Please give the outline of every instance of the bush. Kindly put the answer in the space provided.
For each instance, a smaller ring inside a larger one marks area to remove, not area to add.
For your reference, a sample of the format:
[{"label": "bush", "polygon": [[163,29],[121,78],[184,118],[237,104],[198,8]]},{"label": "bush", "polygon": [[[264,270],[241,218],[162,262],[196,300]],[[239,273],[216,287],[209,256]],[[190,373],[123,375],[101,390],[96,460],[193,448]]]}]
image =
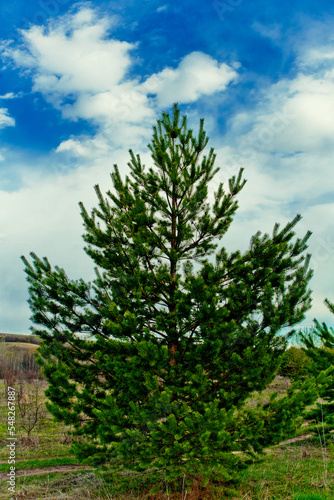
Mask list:
[{"label": "bush", "polygon": [[[334,331],[333,327],[328,327],[325,322],[321,324],[315,319],[315,327],[312,332],[307,335],[301,335],[301,339],[303,343],[305,351],[310,360],[308,367],[308,372],[311,376],[319,373],[322,371],[334,366]],[[332,431],[334,427],[334,380],[332,375],[332,379],[328,384],[324,385],[319,393],[321,401],[317,402],[316,407],[309,410],[306,416],[307,420],[315,421],[314,430],[319,433],[319,425],[321,428],[321,434],[326,434],[326,439],[333,440],[333,436]],[[334,304],[326,298],[325,303],[331,312],[334,314]]]},{"label": "bush", "polygon": [[304,375],[306,375],[308,366],[310,362],[310,360],[306,353],[300,348],[294,347],[290,347],[284,354],[280,365],[278,373],[283,376],[289,377],[294,380]]}]

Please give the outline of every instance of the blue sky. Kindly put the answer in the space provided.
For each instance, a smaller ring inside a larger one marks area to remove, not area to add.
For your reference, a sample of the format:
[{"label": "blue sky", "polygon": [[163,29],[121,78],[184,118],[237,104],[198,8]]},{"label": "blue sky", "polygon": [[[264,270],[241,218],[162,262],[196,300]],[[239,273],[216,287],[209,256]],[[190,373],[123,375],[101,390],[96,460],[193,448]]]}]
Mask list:
[{"label": "blue sky", "polygon": [[170,110],[176,100],[193,127],[203,117],[221,169],[211,189],[243,168],[248,181],[240,197],[240,209],[226,241],[228,249],[246,249],[252,234],[258,231],[271,232],[275,222],[285,224],[300,212],[303,218],[296,232],[302,237],[309,228],[313,233],[310,243],[314,273],[312,281],[313,305],[303,325],[311,325],[313,317],[334,324],[323,303],[325,296],[334,301],[333,273],[334,269],[333,186],[334,140],[334,6],[328,1],[267,2],[239,0],[165,2],[128,0],[113,2],[74,2],[70,0],[43,0],[28,2],[15,0],[0,5],[0,195],[0,305],[0,332],[27,333],[30,326],[27,285],[20,256],[33,251],[66,269],[71,278],[93,279],[92,265],[82,250],[82,226],[78,206],[80,199],[89,208],[95,205],[94,185],[98,182],[105,191],[110,188],[109,173],[116,162],[123,174],[127,173],[128,148],[140,152],[148,165],[150,160],[146,146],[150,139],[152,126],[161,113]]}]

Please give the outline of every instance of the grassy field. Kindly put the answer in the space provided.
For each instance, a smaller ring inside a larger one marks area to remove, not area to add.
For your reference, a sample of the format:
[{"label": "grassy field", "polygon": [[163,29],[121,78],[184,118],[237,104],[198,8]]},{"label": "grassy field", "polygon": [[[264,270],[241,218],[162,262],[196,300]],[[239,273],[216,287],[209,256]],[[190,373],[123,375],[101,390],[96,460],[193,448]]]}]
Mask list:
[{"label": "grassy field", "polygon": [[[55,422],[41,405],[37,424],[27,435],[27,412],[21,417],[17,407],[17,440],[15,452],[16,466],[16,493],[12,498],[30,500],[76,500],[81,499],[108,500],[112,499],[133,500],[154,499],[165,500],[204,500],[224,498],[251,500],[313,500],[334,499],[334,444],[329,442],[325,448],[319,441],[319,436],[279,445],[267,451],[261,463],[255,464],[245,472],[241,482],[234,493],[228,491],[215,493],[211,490],[201,490],[199,486],[194,485],[192,491],[171,495],[166,489],[162,477],[160,494],[149,494],[150,489],[159,479],[156,472],[143,474],[127,473],[110,473],[107,468],[94,469],[80,464],[76,458],[71,455],[68,429],[63,425]],[[4,382],[0,383],[1,404],[0,423],[1,446],[0,455],[1,499],[11,498],[4,481],[9,470],[7,441],[7,411]],[[44,399],[43,392],[46,387],[46,381],[29,381],[24,388],[26,395],[26,403],[32,407]],[[289,380],[278,376],[267,392],[276,391],[284,393],[289,384]],[[255,404],[267,396],[255,394],[249,404]],[[309,435],[307,425],[303,429],[303,435]]]}]

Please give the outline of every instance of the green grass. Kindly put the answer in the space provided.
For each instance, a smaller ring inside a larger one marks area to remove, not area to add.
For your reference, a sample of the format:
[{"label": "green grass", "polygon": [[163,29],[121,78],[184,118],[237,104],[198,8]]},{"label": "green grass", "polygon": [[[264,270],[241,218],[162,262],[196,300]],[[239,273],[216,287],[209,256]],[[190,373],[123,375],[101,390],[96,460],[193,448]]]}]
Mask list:
[{"label": "green grass", "polygon": [[[58,457],[46,459],[40,459],[21,461],[16,461],[15,466],[17,471],[38,468],[65,465],[79,465],[80,463],[76,458],[68,456],[70,457]],[[0,463],[0,472],[7,472],[9,467],[7,463]]]},{"label": "green grass", "polygon": [[301,495],[320,495],[324,499],[334,499],[332,493],[334,489],[334,453],[331,445],[325,452],[316,441],[306,440],[284,446],[278,446],[268,452],[261,463],[253,465],[245,474],[242,480],[241,489],[244,499],[251,500],[297,499]]},{"label": "green grass", "polygon": [[319,494],[314,494],[306,495],[302,494],[304,495],[299,495],[294,499],[297,500],[324,500],[325,498],[325,497]]}]

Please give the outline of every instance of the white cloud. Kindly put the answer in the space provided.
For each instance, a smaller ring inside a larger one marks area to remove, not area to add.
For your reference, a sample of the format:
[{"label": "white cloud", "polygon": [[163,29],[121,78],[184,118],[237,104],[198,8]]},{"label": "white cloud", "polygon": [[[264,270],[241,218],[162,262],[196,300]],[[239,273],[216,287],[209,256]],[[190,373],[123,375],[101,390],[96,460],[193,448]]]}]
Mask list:
[{"label": "white cloud", "polygon": [[210,95],[220,91],[224,91],[230,83],[236,79],[238,73],[225,63],[219,63],[214,59],[208,55],[200,52],[193,52],[183,58],[179,65],[176,69],[166,68],[160,72],[148,78],[142,86],[148,93],[156,94],[159,105],[165,107],[170,105],[175,102],[182,103],[189,103],[195,101],[204,95]]},{"label": "white cloud", "polygon": [[[1,263],[0,276],[1,330],[16,333],[28,333],[29,317],[27,284],[20,255],[28,257],[31,251],[35,251],[40,257],[47,256],[52,264],[65,268],[70,278],[75,279],[81,277],[87,280],[94,279],[94,265],[83,252],[84,243],[81,237],[83,231],[78,202],[83,200],[88,210],[97,203],[93,186],[98,182],[104,192],[111,187],[109,172],[113,169],[109,161],[92,161],[89,168],[78,164],[76,169],[67,172],[57,168],[56,162],[46,175],[23,165],[17,167],[21,170],[25,187],[12,192],[0,191],[0,245]],[[112,161],[123,167],[128,160],[128,151],[114,151]],[[54,158],[47,156],[43,161],[54,162]]]},{"label": "white cloud", "polygon": [[[47,27],[35,26],[21,31],[23,43],[19,48],[8,42],[2,44],[2,56],[30,74],[33,83],[32,92],[40,92],[48,102],[61,111],[63,118],[70,120],[84,119],[93,123],[97,128],[96,136],[89,141],[93,151],[97,151],[94,142],[105,143],[103,149],[112,146],[125,146],[129,138],[134,145],[146,140],[159,110],[177,101],[181,103],[191,103],[204,96],[224,91],[231,81],[236,80],[237,72],[226,64],[217,61],[208,55],[198,52],[194,52],[184,57],[175,69],[166,68],[161,73],[151,75],[144,83],[137,77],[129,76],[134,60],[134,51],[138,48],[138,44],[114,39],[110,37],[110,32],[117,21],[115,17],[100,16],[91,8],[83,6],[77,13],[56,18]],[[77,155],[79,143],[82,153],[87,146],[80,143],[88,139],[77,137],[65,142],[64,146],[60,145],[59,151],[73,147],[73,153]]]},{"label": "white cloud", "polygon": [[0,99],[3,100],[12,99],[18,97],[18,95],[16,95],[12,92],[9,92],[3,95],[0,95]]},{"label": "white cloud", "polygon": [[248,114],[242,113],[234,118],[232,126],[234,131],[240,137],[239,146],[240,151],[262,151],[269,152],[273,151],[283,154],[294,154],[298,151],[308,153],[318,153],[320,147],[323,151],[334,146],[334,77],[328,74],[325,78],[300,74],[293,80],[283,80],[274,85],[261,96],[261,102],[253,113]]},{"label": "white cloud", "polygon": [[[240,166],[245,167],[245,177],[249,180],[240,196],[241,208],[234,227],[231,231],[231,241],[244,248],[244,235],[248,237],[258,229],[270,232],[274,221],[284,224],[298,213],[302,214],[303,218],[296,228],[297,234],[302,237],[309,229],[313,234],[309,241],[309,250],[312,255],[311,267],[315,270],[310,286],[314,290],[312,311],[308,313],[306,322],[310,323],[315,315],[320,319],[329,317],[323,302],[325,297],[334,298],[334,292],[332,278],[334,271],[334,198],[332,185],[334,158],[334,50],[314,47],[313,51],[304,53],[306,59],[299,59],[299,70],[294,78],[286,78],[266,88],[258,98],[258,105],[250,112],[242,111],[231,120],[231,126],[225,142],[230,144],[220,150],[226,161],[221,176],[227,178],[236,174]],[[321,64],[326,59],[325,67]]]},{"label": "white cloud", "polygon": [[0,108],[0,128],[4,128],[10,126],[15,126],[15,119],[10,116],[7,108]]},{"label": "white cloud", "polygon": [[82,138],[81,140],[72,138],[62,142],[55,150],[58,153],[68,153],[73,154],[77,157],[83,158],[92,157],[96,157],[96,153],[98,153],[97,156],[100,157],[103,152],[108,154],[109,150],[106,146],[106,142],[99,139]]},{"label": "white cloud", "polygon": [[114,121],[132,123],[138,123],[148,118],[153,118],[154,114],[152,109],[150,109],[147,97],[136,89],[132,83],[125,83],[114,87],[112,90],[91,95],[81,94],[73,105],[67,105],[63,106],[63,117],[75,119],[79,117],[84,119],[93,121],[104,124]]},{"label": "white cloud", "polygon": [[253,23],[252,27],[255,31],[259,33],[264,37],[268,38],[274,41],[275,41],[279,40],[282,36],[282,34],[281,29],[282,29],[281,25],[280,25],[276,23],[267,25],[269,24],[264,25],[256,21],[256,22]]},{"label": "white cloud", "polygon": [[82,12],[87,15],[83,17],[80,12],[72,17],[70,24],[67,17],[61,19],[56,25],[52,25],[47,28],[36,26],[22,32],[25,48],[12,50],[7,47],[6,55],[12,57],[17,65],[33,69],[34,90],[50,96],[55,95],[79,94],[83,92],[94,93],[106,91],[119,83],[124,77],[131,64],[130,51],[134,49],[137,45],[108,38],[109,23],[104,19],[96,19],[92,11],[86,9]]}]

